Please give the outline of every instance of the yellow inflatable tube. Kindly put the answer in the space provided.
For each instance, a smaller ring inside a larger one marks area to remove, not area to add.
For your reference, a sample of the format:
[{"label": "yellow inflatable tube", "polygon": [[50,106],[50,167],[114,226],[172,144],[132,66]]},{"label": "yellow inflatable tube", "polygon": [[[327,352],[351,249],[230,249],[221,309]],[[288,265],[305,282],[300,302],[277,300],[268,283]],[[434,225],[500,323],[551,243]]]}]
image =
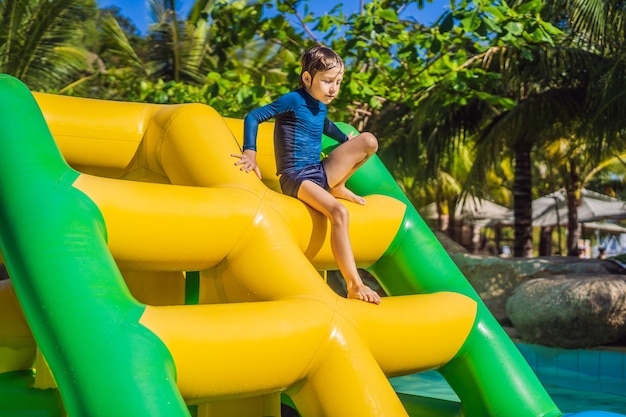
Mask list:
[{"label": "yellow inflatable tube", "polygon": [[[212,303],[286,299],[292,297],[317,298],[311,311],[317,325],[333,326],[330,316],[319,321],[323,303],[335,317],[340,310],[351,327],[358,323],[362,337],[367,336],[369,348],[377,352],[376,360],[385,366],[386,374],[393,375],[437,367],[448,362],[461,346],[473,322],[474,301],[457,294],[443,294],[389,298],[379,307],[339,299],[320,279],[316,269],[336,268],[329,244],[328,228],[324,217],[296,200],[271,191],[254,176],[240,172],[229,155],[241,151],[228,126],[212,109],[198,105],[159,108],[154,120],[149,122],[142,149],[146,162],[141,173],[155,172],[177,183],[199,185],[212,188],[169,187],[164,200],[163,185],[127,181],[123,182],[83,175],[74,183],[95,201],[105,215],[111,251],[123,269],[202,270],[201,301]],[[368,267],[383,254],[396,234],[405,208],[402,203],[384,196],[368,196],[366,206],[348,203],[351,217],[351,236],[357,261],[360,267]],[[189,332],[181,323],[211,323],[208,317],[189,307],[170,308],[166,310],[172,318],[170,330],[158,309],[147,309],[142,322],[165,340],[173,334]],[[189,373],[204,381],[213,365],[199,373],[198,357],[203,349],[211,349],[212,341],[201,344],[198,335],[216,332],[191,332],[195,343],[179,334],[186,343],[169,346],[175,353],[180,386]],[[281,379],[279,370],[306,372],[293,364],[279,365],[286,355],[268,333],[268,348],[263,357],[274,357],[271,374],[276,377],[275,389],[294,384],[298,378]],[[303,300],[282,314],[292,328],[305,327]],[[260,160],[272,158],[271,129],[260,134]],[[259,306],[253,305],[250,317],[240,321],[252,328],[267,329],[258,313]],[[235,373],[228,365],[225,373],[214,380],[222,388]],[[265,369],[261,366],[259,394],[270,381]],[[299,341],[292,349],[304,354],[312,343]],[[181,392],[198,392],[201,381],[193,381]],[[261,359],[255,357],[244,369],[246,373]],[[263,177],[275,179],[275,174],[264,168]],[[192,358],[186,368],[179,364],[185,357]],[[211,132],[210,138],[188,132]],[[422,343],[426,334],[431,334],[431,344]],[[246,378],[249,387],[255,379],[250,373]],[[136,112],[146,114],[145,105],[141,104]],[[335,374],[334,378],[341,386],[346,384]],[[459,310],[449,305],[459,306],[464,313],[459,319]],[[364,379],[370,386],[374,379],[369,377]],[[209,387],[206,392],[216,391],[218,387]],[[358,342],[350,346],[356,353]],[[215,357],[223,363],[222,354]],[[136,209],[151,207],[149,211]]]},{"label": "yellow inflatable tube", "polygon": [[[339,297],[321,279],[318,271],[336,268],[329,244],[329,231],[326,219],[297,200],[277,193],[271,144],[271,125],[264,125],[259,135],[259,157],[265,183],[235,167],[231,154],[241,152],[233,132],[241,132],[241,121],[223,119],[211,108],[200,105],[164,106],[109,102],[36,94],[35,98],[67,163],[81,172],[72,185],[91,199],[104,216],[109,249],[135,296],[146,306],[138,322],[162,340],[174,360],[178,389],[187,404],[200,404],[197,415],[252,416],[280,415],[279,393],[287,391],[303,416],[407,416],[386,377],[441,367],[453,359],[465,341],[475,321],[476,301],[453,292],[385,298],[379,306]],[[364,206],[345,202],[351,217],[351,237],[358,266],[367,268],[385,253],[401,226],[405,205],[390,197],[373,195]],[[181,305],[183,271],[201,271],[199,305]],[[179,294],[166,294],[174,288]],[[234,398],[250,400],[232,402]]]}]

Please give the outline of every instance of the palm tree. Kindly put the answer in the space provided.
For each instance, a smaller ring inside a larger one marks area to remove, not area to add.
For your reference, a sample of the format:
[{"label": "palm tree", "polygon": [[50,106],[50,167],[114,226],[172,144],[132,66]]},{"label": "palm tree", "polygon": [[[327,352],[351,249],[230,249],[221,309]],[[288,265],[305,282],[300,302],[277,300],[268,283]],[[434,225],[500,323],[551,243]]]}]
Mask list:
[{"label": "palm tree", "polygon": [[[587,186],[598,175],[608,168],[610,169],[622,161],[626,154],[614,155],[615,149],[606,149],[600,156],[603,160],[597,162],[597,158],[589,158],[588,142],[572,137],[567,138],[563,137],[546,143],[538,150],[542,153],[541,160],[551,167],[544,175],[559,179],[558,184],[553,181],[548,181],[551,185],[540,194],[542,195],[553,191],[559,187],[565,187],[568,203],[567,236],[566,251],[569,256],[578,256],[578,243],[580,236],[580,229],[578,221],[578,212],[577,208],[580,204],[582,189]],[[546,247],[551,246],[546,242]],[[547,255],[550,253],[542,253]]]},{"label": "palm tree", "polygon": [[[212,0],[195,0],[188,16],[182,17],[178,11],[178,3],[174,0],[151,0],[149,4],[154,22],[149,28],[147,36],[139,42],[132,39],[110,13],[101,19],[102,34],[101,47],[97,52],[107,70],[83,86],[74,85],[73,94],[118,99],[166,102],[200,101],[211,104],[215,97],[222,95],[223,111],[230,114],[243,112],[271,96],[271,92],[284,86],[291,66],[296,64],[300,51],[292,52],[272,38],[273,30],[266,30],[271,24],[262,14],[263,2],[220,2]],[[158,94],[159,88],[180,91],[180,96],[167,97],[168,93]]]},{"label": "palm tree", "polygon": [[587,112],[578,126],[570,126],[566,162],[567,172],[565,176],[569,210],[568,219],[568,255],[578,255],[577,243],[580,232],[578,227],[577,208],[580,204],[580,194],[582,188],[598,170],[611,163],[622,154],[626,144],[624,140],[626,108],[626,101],[622,93],[626,74],[623,66],[626,55],[624,48],[626,37],[623,26],[626,21],[626,6],[623,2],[603,1],[568,1],[562,0],[545,5],[544,15],[554,21],[566,22],[570,30],[569,35],[563,42],[589,54],[590,58],[582,62],[581,70],[589,74],[585,92],[585,108]]},{"label": "palm tree", "polygon": [[[502,153],[511,153],[515,163],[514,197],[515,225],[514,256],[532,256],[532,235],[531,212],[532,190],[532,152],[537,146],[562,136],[586,138],[587,156],[598,155],[598,145],[607,146],[606,138],[614,138],[612,145],[619,145],[619,129],[624,129],[617,123],[606,123],[608,116],[621,112],[619,97],[608,97],[609,89],[597,87],[597,80],[616,80],[612,86],[619,85],[623,78],[615,63],[597,51],[616,51],[616,47],[603,44],[591,49],[590,41],[596,39],[621,41],[616,35],[607,36],[606,27],[619,28],[619,23],[606,24],[609,17],[618,22],[623,21],[623,11],[614,10],[624,6],[607,7],[608,2],[571,2],[563,0],[560,5],[558,19],[547,13],[566,31],[556,44],[544,43],[504,46],[498,45],[471,57],[460,67],[472,69],[474,75],[479,74],[484,82],[468,92],[458,93],[458,83],[442,84],[422,95],[424,108],[441,109],[447,116],[434,122],[432,118],[424,119],[420,127],[431,131],[430,141],[435,157],[459,139],[470,138],[476,142],[477,157],[466,187],[479,186],[487,169],[500,159]],[[580,24],[584,5],[602,8],[602,12],[593,14],[595,24],[601,16],[605,24],[597,25],[605,29],[604,36],[593,37],[582,31],[585,26]],[[575,207],[576,190],[580,188],[580,179],[574,156],[579,149],[572,153],[568,181],[571,185],[572,207]],[[511,102],[502,101],[496,105],[489,101],[493,95],[508,98]],[[612,69],[611,76],[598,77],[598,70],[606,67]],[[601,97],[607,103],[616,103],[609,108],[597,105],[598,99],[593,97]],[[573,212],[570,224],[572,232],[577,223]],[[600,108],[602,112],[592,113],[593,108]],[[515,2],[514,6],[523,6],[525,2]],[[465,86],[472,77],[465,77]]]},{"label": "palm tree", "polygon": [[[188,81],[200,83],[203,77],[201,69],[202,63],[207,51],[207,38],[208,32],[205,28],[204,21],[199,17],[194,21],[186,21],[178,15],[176,0],[150,0],[149,4],[152,15],[156,22],[151,25],[147,41],[151,46],[148,58],[152,65],[151,74],[156,78],[177,81]],[[208,10],[202,10],[209,15],[213,2],[203,2]]]},{"label": "palm tree", "polygon": [[[575,90],[553,92],[539,80],[529,76],[527,69],[521,65],[524,61],[518,48],[494,47],[467,60],[465,66],[472,69],[473,74],[481,74],[483,78],[465,75],[463,81],[467,89],[458,93],[459,73],[443,80],[427,91],[423,92],[420,98],[420,117],[415,120],[428,142],[429,153],[434,167],[440,164],[443,156],[450,154],[450,150],[456,148],[459,142],[473,143],[476,148],[474,164],[463,187],[476,195],[483,193],[486,175],[491,170],[497,168],[499,162],[508,157],[514,161],[513,189],[515,220],[514,256],[533,256],[531,213],[532,189],[532,162],[531,155],[534,145],[540,141],[550,126],[535,122],[544,119],[547,111],[551,113],[553,123],[557,116],[565,120],[578,112],[571,110],[576,107]],[[569,103],[571,107],[569,112],[558,112]],[[476,94],[472,90],[481,92]]]},{"label": "palm tree", "polygon": [[41,91],[55,91],[80,78],[89,70],[89,52],[82,47],[83,37],[87,28],[93,25],[93,20],[97,13],[96,0],[0,0],[0,72],[12,75],[20,79],[31,89]]},{"label": "palm tree", "polygon": [[295,61],[300,51],[293,53],[288,49],[263,36],[268,23],[263,18],[263,2],[249,2],[244,6],[237,2],[224,3],[213,0],[196,0],[187,19],[181,19],[176,10],[178,3],[174,0],[151,0],[150,5],[155,22],[151,25],[147,41],[151,46],[149,60],[152,64],[152,77],[166,80],[183,81],[199,84],[203,83],[208,72],[212,71],[222,74],[232,72],[249,76],[259,84],[277,75],[284,79],[286,74],[281,70],[286,66],[285,61],[290,62]]}]

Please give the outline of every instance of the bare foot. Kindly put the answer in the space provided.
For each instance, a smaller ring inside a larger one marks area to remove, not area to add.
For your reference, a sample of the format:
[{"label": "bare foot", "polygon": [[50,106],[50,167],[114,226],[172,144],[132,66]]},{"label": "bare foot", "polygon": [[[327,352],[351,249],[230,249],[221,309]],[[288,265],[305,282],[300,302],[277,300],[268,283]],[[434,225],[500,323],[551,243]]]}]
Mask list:
[{"label": "bare foot", "polygon": [[341,186],[336,186],[331,189],[330,193],[337,198],[338,198],[364,205],[366,201],[363,197],[357,195],[351,191],[343,185],[339,185]]},{"label": "bare foot", "polygon": [[366,285],[363,284],[353,289],[348,289],[347,298],[356,299],[374,304],[380,304],[381,300],[380,295]]}]

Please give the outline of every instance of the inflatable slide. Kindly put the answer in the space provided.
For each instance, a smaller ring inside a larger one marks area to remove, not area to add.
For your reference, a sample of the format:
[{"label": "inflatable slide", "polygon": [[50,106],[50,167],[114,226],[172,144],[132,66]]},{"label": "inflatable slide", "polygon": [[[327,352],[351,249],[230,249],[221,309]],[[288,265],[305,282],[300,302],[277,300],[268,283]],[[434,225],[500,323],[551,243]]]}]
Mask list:
[{"label": "inflatable slide", "polygon": [[[200,104],[160,105],[103,101],[31,93],[18,79],[0,74],[0,250],[10,279],[0,280],[0,416],[140,417],[228,416],[239,417],[281,416],[284,402],[304,417],[386,417],[419,416],[518,417],[563,416],[525,361],[377,158],[370,159],[347,184],[368,200],[365,206],[349,203],[351,237],[358,266],[370,271],[389,295],[378,306],[340,297],[323,281],[323,271],[337,269],[330,251],[327,220],[300,202],[277,192],[272,145],[272,124],[264,124],[259,133],[259,159],[265,182],[238,169],[231,154],[240,152],[242,120],[224,119],[211,108]],[[395,393],[387,378],[428,370],[439,370],[460,398],[459,404]],[[588,411],[579,415],[609,417],[610,413]]]}]

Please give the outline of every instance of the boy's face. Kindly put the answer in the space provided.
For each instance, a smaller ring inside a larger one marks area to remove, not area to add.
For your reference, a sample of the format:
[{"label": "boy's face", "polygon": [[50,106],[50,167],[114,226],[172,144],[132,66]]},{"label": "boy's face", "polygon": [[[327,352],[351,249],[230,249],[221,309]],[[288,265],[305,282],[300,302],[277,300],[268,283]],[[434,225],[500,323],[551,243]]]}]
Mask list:
[{"label": "boy's face", "polygon": [[342,65],[341,67],[333,68],[329,70],[316,73],[314,77],[307,71],[304,72],[302,77],[307,92],[314,98],[327,105],[335,99],[339,92],[340,86],[343,79],[344,69]]}]

